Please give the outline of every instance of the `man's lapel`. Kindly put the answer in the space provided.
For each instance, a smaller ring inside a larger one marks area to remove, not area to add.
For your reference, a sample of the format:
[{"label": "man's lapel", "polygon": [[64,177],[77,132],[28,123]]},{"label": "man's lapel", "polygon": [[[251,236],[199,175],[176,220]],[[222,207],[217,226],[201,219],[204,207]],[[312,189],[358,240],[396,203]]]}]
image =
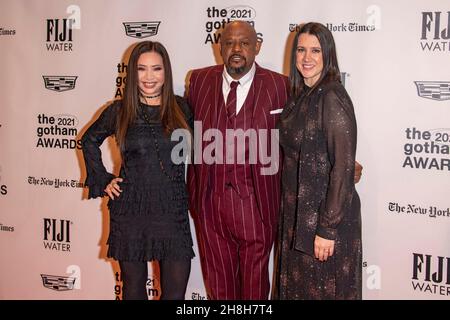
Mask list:
[{"label": "man's lapel", "polygon": [[216,68],[211,76],[210,82],[209,87],[210,85],[209,92],[209,97],[206,97],[209,101],[210,104],[207,110],[207,114],[206,114],[204,119],[206,123],[204,124],[204,128],[208,129],[211,128],[218,128],[220,114],[222,110],[221,109],[223,103],[222,82],[222,68]]},{"label": "man's lapel", "polygon": [[[265,75],[263,70],[256,64],[256,71],[254,79],[254,85],[252,86],[254,91],[254,104],[252,122],[252,127],[257,129],[261,123],[265,123],[266,114],[270,107],[264,81]],[[261,125],[264,127],[266,125]]]}]

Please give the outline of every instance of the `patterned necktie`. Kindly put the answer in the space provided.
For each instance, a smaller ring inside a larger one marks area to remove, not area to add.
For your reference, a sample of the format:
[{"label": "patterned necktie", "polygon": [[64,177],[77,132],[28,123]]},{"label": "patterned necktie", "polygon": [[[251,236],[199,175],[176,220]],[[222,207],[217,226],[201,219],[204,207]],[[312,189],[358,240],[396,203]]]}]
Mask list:
[{"label": "patterned necktie", "polygon": [[232,81],[230,85],[230,91],[227,98],[226,106],[227,114],[229,118],[232,118],[236,116],[236,112],[237,90],[237,86],[239,85],[239,81]]}]

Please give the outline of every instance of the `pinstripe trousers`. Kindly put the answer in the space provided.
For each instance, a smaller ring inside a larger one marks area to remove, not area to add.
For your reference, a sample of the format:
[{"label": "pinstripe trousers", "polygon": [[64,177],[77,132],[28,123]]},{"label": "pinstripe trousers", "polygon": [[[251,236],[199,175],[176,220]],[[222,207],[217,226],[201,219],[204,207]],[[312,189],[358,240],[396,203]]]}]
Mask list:
[{"label": "pinstripe trousers", "polygon": [[203,265],[206,288],[210,299],[227,300],[267,300],[270,288],[268,265],[275,230],[263,223],[256,201],[254,193],[242,199],[233,187],[226,187],[224,194],[211,193],[211,197],[207,197],[203,215],[199,220],[202,239],[201,244],[203,252]]}]

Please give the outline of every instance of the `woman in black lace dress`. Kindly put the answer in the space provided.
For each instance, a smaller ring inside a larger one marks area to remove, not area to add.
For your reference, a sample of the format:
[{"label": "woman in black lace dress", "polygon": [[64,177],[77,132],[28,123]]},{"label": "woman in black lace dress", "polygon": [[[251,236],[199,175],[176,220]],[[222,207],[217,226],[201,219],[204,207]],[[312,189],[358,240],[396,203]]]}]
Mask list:
[{"label": "woman in black lace dress", "polygon": [[[184,178],[186,153],[177,153],[178,160],[170,158],[173,147],[178,143],[170,140],[171,133],[176,129],[188,129],[191,118],[189,109],[184,101],[173,94],[172,73],[169,57],[165,48],[158,42],[145,41],[136,45],[131,54],[128,65],[127,81],[124,93],[124,99],[111,104],[89,128],[82,138],[83,151],[87,172],[86,184],[89,188],[89,199],[109,195],[110,227],[108,256],[119,261],[123,283],[123,299],[147,299],[146,284],[148,275],[147,262],[154,260],[159,262],[160,269],[161,299],[184,299],[192,260],[194,255],[188,215],[187,192]],[[111,135],[115,136],[122,154],[122,164],[118,178],[107,172],[102,162],[100,146],[105,139]]]},{"label": "woman in black lace dress", "polygon": [[331,32],[320,23],[309,23],[302,26],[295,37],[292,53],[290,78],[291,86],[291,100],[284,109],[279,121],[280,141],[284,155],[282,182],[282,208],[279,226],[279,237],[277,257],[277,279],[273,298],[284,299],[360,299],[362,287],[362,255],[360,201],[354,186],[354,172],[356,145],[356,122],[352,103],[345,89],[341,84],[335,46]]}]

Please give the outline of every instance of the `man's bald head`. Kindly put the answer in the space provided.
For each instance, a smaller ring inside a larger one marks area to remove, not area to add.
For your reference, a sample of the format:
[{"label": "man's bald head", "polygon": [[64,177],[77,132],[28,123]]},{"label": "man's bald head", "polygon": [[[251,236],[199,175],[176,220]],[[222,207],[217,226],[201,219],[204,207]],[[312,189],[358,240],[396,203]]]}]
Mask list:
[{"label": "man's bald head", "polygon": [[222,32],[221,42],[222,42],[223,36],[229,33],[233,30],[237,30],[245,32],[247,32],[247,34],[251,36],[251,38],[255,41],[257,41],[257,35],[256,31],[253,26],[249,23],[245,21],[240,20],[236,20],[226,24],[225,27]]}]

